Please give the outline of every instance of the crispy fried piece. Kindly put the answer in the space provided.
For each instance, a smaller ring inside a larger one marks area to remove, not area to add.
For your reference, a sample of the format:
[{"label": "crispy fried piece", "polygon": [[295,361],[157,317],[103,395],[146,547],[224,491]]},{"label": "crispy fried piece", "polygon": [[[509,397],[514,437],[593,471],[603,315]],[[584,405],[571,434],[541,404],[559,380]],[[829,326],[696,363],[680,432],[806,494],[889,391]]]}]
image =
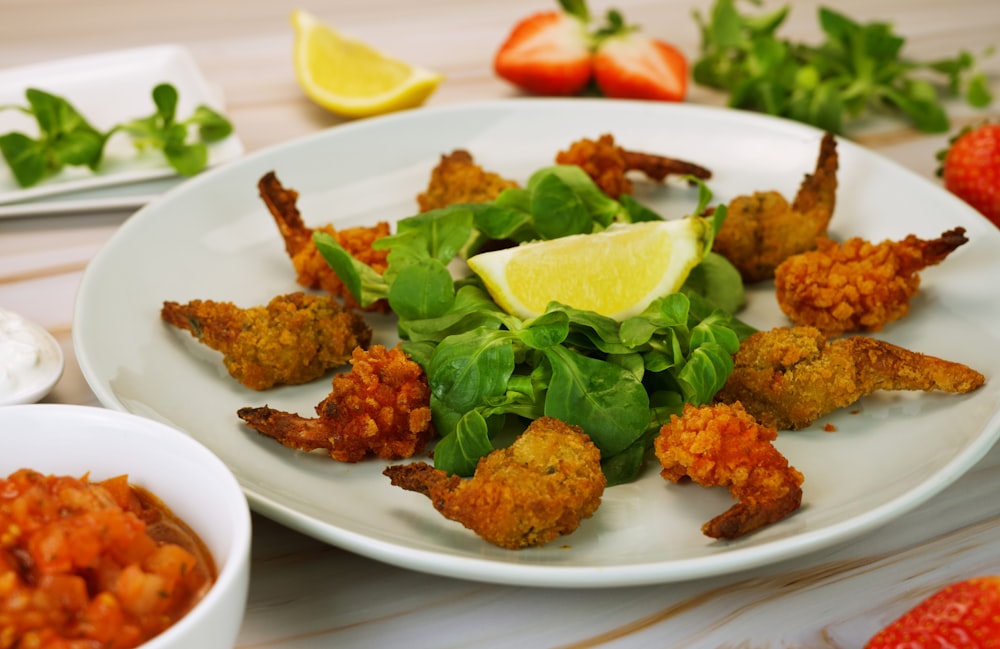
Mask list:
[{"label": "crispy fried piece", "polygon": [[910,300],[917,292],[920,284],[919,270],[940,263],[954,250],[968,241],[964,228],[958,227],[943,233],[939,239],[923,240],[911,235],[900,241],[889,241],[873,244],[860,238],[853,238],[839,244],[821,237],[818,249],[790,257],[777,268],[775,275],[776,296],[780,307],[794,324],[815,326],[829,336],[852,331],[879,331],[887,324],[904,316],[909,312]]},{"label": "crispy fried piece", "polygon": [[386,459],[408,458],[423,450],[434,434],[429,404],[430,392],[424,371],[397,346],[387,350],[383,345],[373,345],[369,350],[355,349],[351,359],[351,372],[336,375],[332,382],[332,392],[315,407],[318,418],[308,418],[266,407],[242,407],[237,414],[248,426],[290,448],[306,451],[325,449],[333,459],[345,462],[357,462],[370,455]]},{"label": "crispy fried piece", "polygon": [[[320,231],[329,234],[351,255],[380,273],[385,271],[388,250],[376,250],[371,247],[374,241],[390,234],[388,222],[380,222],[370,227],[359,226],[338,230],[329,224],[314,228],[307,227],[296,205],[298,194],[295,190],[283,187],[274,172],[268,172],[258,181],[258,189],[261,197],[272,215],[284,241],[286,250],[297,273],[297,282],[307,288],[323,290],[342,299],[348,308],[360,308],[359,304],[327,263],[312,240],[313,232]],[[369,311],[388,312],[388,305],[383,299],[364,309]]]},{"label": "crispy fried piece", "polygon": [[487,541],[503,548],[516,549],[543,544],[576,530],[582,520],[591,516],[599,506],[606,483],[600,464],[600,451],[580,428],[549,417],[543,417],[532,422],[510,447],[496,450],[480,460],[473,477],[469,479],[451,476],[423,462],[388,467],[384,472],[395,486],[427,495],[437,510],[447,518],[461,523]]},{"label": "crispy fried piece", "polygon": [[558,152],[555,159],[557,164],[580,166],[609,197],[617,199],[624,194],[631,194],[634,189],[633,183],[627,176],[628,171],[640,171],[650,180],[661,182],[669,175],[691,175],[701,179],[711,178],[711,171],[696,164],[663,156],[625,150],[616,144],[612,135],[603,133],[597,140],[583,139],[573,142],[567,150]]},{"label": "crispy fried piece", "polygon": [[701,486],[726,486],[737,501],[731,508],[702,525],[703,534],[713,538],[733,539],[783,519],[799,508],[801,502],[803,477],[772,444],[777,435],[776,429],[759,424],[738,402],[732,405],[720,404],[697,407],[687,404],[680,417],[673,415],[654,441],[654,451],[663,468],[660,475],[675,483],[689,477]]},{"label": "crispy fried piece", "polygon": [[723,388],[716,395],[716,401],[731,403],[739,402],[761,423],[784,430],[802,429],[820,417],[852,404],[865,396],[880,390],[913,390],[967,393],[983,385],[986,377],[967,366],[905,349],[887,342],[863,336],[856,336],[828,341],[818,329],[811,327],[782,327],[755,333],[745,339],[735,357],[735,367]]},{"label": "crispy fried piece", "polygon": [[728,205],[726,218],[714,242],[713,250],[725,257],[738,269],[747,284],[771,279],[777,266],[791,255],[814,249],[817,244],[817,238],[825,235],[835,207],[838,161],[836,138],[828,132],[822,139],[814,172],[805,176],[791,205],[780,193],[773,191],[758,192],[734,198]]},{"label": "crispy fried piece", "polygon": [[232,303],[207,300],[196,300],[183,304],[165,300],[161,310],[161,318],[170,325],[189,332],[200,342],[213,349],[222,352],[224,365],[232,377],[251,389],[263,390],[278,384],[292,385],[306,383],[347,362],[354,347],[367,347],[371,339],[371,329],[358,313],[346,310],[332,297],[309,295],[298,292],[275,297],[265,306],[241,308]]},{"label": "crispy fried piece", "polygon": [[427,189],[416,197],[421,213],[455,204],[466,203],[480,203],[493,201],[504,189],[518,187],[517,183],[492,172],[486,171],[474,161],[470,153],[465,150],[458,149],[447,155],[442,155],[439,164],[433,169]]}]

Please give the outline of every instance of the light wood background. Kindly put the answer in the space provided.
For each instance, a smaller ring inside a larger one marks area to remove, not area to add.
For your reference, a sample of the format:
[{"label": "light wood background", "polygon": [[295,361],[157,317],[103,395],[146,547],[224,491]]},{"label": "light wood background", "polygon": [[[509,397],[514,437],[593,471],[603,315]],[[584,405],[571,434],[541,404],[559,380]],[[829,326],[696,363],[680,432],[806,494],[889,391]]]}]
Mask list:
[{"label": "light wood background", "polygon": [[[884,624],[945,583],[972,575],[1000,572],[1000,450],[995,450],[945,493],[879,531],[827,553],[732,576],[654,587],[574,591],[503,587],[428,576],[373,562],[307,538],[259,516],[255,517],[254,556],[250,598],[238,645],[243,648],[383,647],[500,649],[509,647],[856,648]],[[343,121],[311,103],[300,91],[292,72],[289,12],[299,5],[341,30],[398,57],[443,72],[447,79],[427,103],[432,106],[518,96],[517,91],[493,76],[490,65],[494,51],[517,19],[556,4],[542,0],[304,0],[298,5],[285,0],[0,0],[0,69],[80,55],[160,43],[177,43],[190,49],[207,79],[219,90],[248,152],[339,125]],[[46,401],[98,405],[73,358],[71,336],[73,301],[82,270],[128,215],[128,211],[0,220],[0,305],[39,321],[58,337],[68,358],[66,374]],[[1000,4],[994,0],[830,0],[829,5],[858,20],[889,20],[908,40],[905,53],[919,59],[951,56],[962,48],[978,54],[1000,42]],[[693,58],[701,40],[691,11],[710,9],[707,0],[593,0],[590,8],[597,14],[614,5],[648,33],[672,41]],[[853,138],[936,182],[934,152],[944,146],[948,135],[926,136],[896,122],[852,133]],[[782,32],[792,38],[812,41],[819,37],[815,1],[797,1]],[[957,103],[950,107],[956,127],[998,113],[996,108],[981,114]],[[719,105],[724,101],[718,94],[693,86],[689,102]],[[983,60],[995,90],[1000,92],[1000,55]]]}]

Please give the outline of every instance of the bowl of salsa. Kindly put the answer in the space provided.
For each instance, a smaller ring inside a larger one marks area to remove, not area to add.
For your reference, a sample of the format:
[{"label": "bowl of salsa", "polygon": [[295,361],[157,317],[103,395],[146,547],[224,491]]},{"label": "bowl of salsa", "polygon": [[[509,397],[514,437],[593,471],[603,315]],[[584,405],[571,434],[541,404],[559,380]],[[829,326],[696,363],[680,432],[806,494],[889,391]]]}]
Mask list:
[{"label": "bowl of salsa", "polygon": [[170,426],[136,415],[96,407],[53,404],[0,406],[0,646],[100,646],[109,649],[211,649],[234,646],[244,613],[248,588],[251,527],[249,508],[238,483],[225,464],[198,442]]}]

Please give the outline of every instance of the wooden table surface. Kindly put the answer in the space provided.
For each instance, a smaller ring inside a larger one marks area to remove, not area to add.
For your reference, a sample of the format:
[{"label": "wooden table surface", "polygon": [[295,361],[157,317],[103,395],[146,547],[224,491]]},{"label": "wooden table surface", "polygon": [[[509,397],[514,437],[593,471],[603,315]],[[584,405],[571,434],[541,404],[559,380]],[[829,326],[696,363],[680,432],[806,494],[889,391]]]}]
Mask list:
[{"label": "wooden table surface", "polygon": [[[251,589],[238,647],[298,649],[309,647],[566,647],[858,648],[879,628],[944,583],[975,575],[1000,572],[1000,448],[996,448],[950,488],[884,528],[829,551],[735,575],[656,586],[571,590],[500,586],[426,575],[376,562],[318,542],[255,514]],[[440,71],[448,77],[426,105],[435,106],[518,96],[516,90],[493,76],[489,63],[497,46],[518,18],[556,5],[542,0],[427,0],[305,0],[299,6],[285,0],[0,0],[0,70],[80,55],[157,44],[181,44],[191,51],[205,77],[221,94],[246,150],[252,152],[343,123],[305,98],[296,83],[290,59],[292,35],[287,16],[296,5],[341,29],[401,58]],[[0,219],[0,305],[36,320],[57,336],[67,356],[66,373],[45,402],[99,405],[74,359],[71,336],[74,295],[87,263],[131,213],[127,210]],[[890,20],[907,39],[906,54],[921,59],[951,56],[963,48],[977,54],[1000,42],[1000,4],[993,0],[830,0],[829,5],[859,20]],[[672,41],[693,58],[701,42],[691,10],[708,10],[708,0],[592,0],[595,14],[614,6],[649,33]],[[934,153],[946,144],[947,134],[925,136],[898,122],[851,137],[936,183]],[[796,2],[782,33],[805,41],[819,37],[815,1]],[[956,103],[948,107],[956,127],[998,112],[996,107],[982,114]],[[688,101],[719,106],[724,98],[694,85]],[[982,60],[995,92],[1000,92],[1000,55]]]}]

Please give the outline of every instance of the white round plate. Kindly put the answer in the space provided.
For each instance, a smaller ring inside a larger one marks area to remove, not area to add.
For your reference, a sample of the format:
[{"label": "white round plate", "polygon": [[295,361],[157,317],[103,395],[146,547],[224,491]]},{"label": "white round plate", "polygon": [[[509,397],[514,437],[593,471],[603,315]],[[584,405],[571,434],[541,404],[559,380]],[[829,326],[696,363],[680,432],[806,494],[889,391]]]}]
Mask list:
[{"label": "white round plate", "polygon": [[[611,132],[624,147],[694,161],[714,171],[710,185],[718,202],[758,190],[777,190],[792,197],[804,174],[813,169],[821,133],[803,125],[750,113],[693,106],[575,99],[571,100],[520,100],[411,111],[345,125],[251,155],[190,180],[132,216],[89,265],[79,291],[73,338],[84,375],[103,404],[162,421],[188,432],[230,465],[254,509],[306,534],[378,560],[426,572],[497,583],[563,587],[601,587],[667,582],[732,572],[801,555],[867,532],[926,501],[966,471],[991,447],[1000,432],[1000,387],[990,376],[1000,362],[1000,305],[993,282],[1000,276],[1000,232],[965,204],[922,178],[846,140],[840,140],[840,189],[831,231],[834,237],[862,236],[877,241],[914,234],[930,239],[953,227],[964,226],[971,240],[939,266],[927,269],[909,317],[886,328],[879,336],[905,347],[970,365],[987,374],[988,384],[971,395],[889,393],[874,395],[799,432],[781,434],[777,446],[805,476],[803,508],[786,520],[732,543],[712,540],[700,534],[700,525],[732,504],[727,491],[666,483],[651,464],[638,482],[609,488],[598,512],[571,535],[541,548],[513,551],[493,547],[436,512],[425,497],[393,487],[382,474],[384,460],[342,465],[323,455],[291,451],[245,427],[235,414],[240,407],[265,405],[310,416],[330,389],[330,381],[258,392],[245,389],[223,371],[221,356],[165,325],[158,315],[164,300],[222,299],[243,306],[262,305],[275,295],[299,290],[277,229],[257,193],[257,179],[272,169],[286,186],[300,191],[299,207],[309,226],[332,222],[342,227],[410,217],[440,155],[465,147],[483,167],[522,182],[575,140]],[[681,216],[695,207],[697,191],[681,183],[641,189],[636,196],[668,217]],[[753,289],[743,318],[760,329],[787,323],[776,306],[771,285]],[[396,342],[393,320],[373,318],[376,343]]]}]

